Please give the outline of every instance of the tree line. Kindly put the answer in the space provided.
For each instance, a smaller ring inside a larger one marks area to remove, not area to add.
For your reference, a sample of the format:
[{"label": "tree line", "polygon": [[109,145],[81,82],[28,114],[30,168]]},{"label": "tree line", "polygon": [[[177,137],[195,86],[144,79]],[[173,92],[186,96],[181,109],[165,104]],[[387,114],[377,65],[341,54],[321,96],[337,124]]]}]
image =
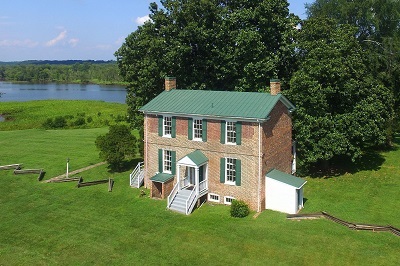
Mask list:
[{"label": "tree line", "polygon": [[121,75],[129,83],[127,99],[129,116],[134,127],[141,129],[143,118],[137,110],[163,90],[163,80],[166,75],[177,76],[179,88],[245,91],[268,91],[268,79],[279,78],[282,84],[283,92],[298,108],[293,115],[293,131],[297,146],[300,172],[305,174],[332,165],[336,167],[347,161],[359,162],[366,153],[390,146],[398,127],[400,98],[400,2],[392,0],[317,0],[306,6],[307,18],[303,20],[289,12],[287,0],[206,0],[202,1],[188,0],[161,0],[161,7],[154,3],[150,4],[150,20],[129,35],[115,54]]},{"label": "tree line", "polygon": [[36,62],[26,62],[18,64],[4,64],[0,65],[0,80],[5,81],[23,82],[42,83],[56,82],[59,83],[85,83],[108,84],[123,84],[123,78],[119,75],[119,71],[116,62],[99,63],[89,62],[76,62],[72,64],[57,64],[46,61],[44,63]]}]

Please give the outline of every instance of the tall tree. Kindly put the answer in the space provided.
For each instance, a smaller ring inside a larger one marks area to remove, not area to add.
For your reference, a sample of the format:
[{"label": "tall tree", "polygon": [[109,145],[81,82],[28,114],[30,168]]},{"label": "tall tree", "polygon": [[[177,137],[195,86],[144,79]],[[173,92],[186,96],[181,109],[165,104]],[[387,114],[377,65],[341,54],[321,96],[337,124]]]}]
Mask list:
[{"label": "tall tree", "polygon": [[395,109],[399,118],[400,116],[400,1],[394,0],[316,0],[311,4],[307,6],[307,11],[309,18],[327,17],[336,19],[339,24],[347,24],[354,25],[357,29],[355,35],[367,55],[369,72],[387,86],[393,93],[395,100]]},{"label": "tall tree", "polygon": [[134,126],[138,127],[142,126],[142,120],[136,111],[163,90],[163,80],[166,75],[172,75],[178,77],[178,87],[190,89],[207,89],[249,91],[256,91],[265,87],[268,79],[275,76],[284,77],[290,76],[292,70],[294,47],[292,43],[296,32],[295,27],[299,21],[297,17],[289,13],[287,0],[238,0],[234,1],[226,0],[161,0],[162,6],[161,10],[154,2],[150,6],[150,20],[128,36],[123,44],[115,53],[122,76],[130,83],[127,98],[130,116]]},{"label": "tall tree", "polygon": [[319,163],[326,163],[337,157],[343,156],[356,160],[368,149],[385,143],[387,136],[387,124],[393,115],[392,102],[392,96],[390,90],[382,84],[369,72],[365,62],[365,55],[360,44],[355,37],[356,28],[346,24],[339,24],[336,20],[319,17],[305,21],[299,34],[298,53],[301,67],[294,74],[290,82],[289,98],[293,101],[297,108],[294,115],[294,129],[298,147],[299,161],[303,170],[307,170],[309,166]]}]

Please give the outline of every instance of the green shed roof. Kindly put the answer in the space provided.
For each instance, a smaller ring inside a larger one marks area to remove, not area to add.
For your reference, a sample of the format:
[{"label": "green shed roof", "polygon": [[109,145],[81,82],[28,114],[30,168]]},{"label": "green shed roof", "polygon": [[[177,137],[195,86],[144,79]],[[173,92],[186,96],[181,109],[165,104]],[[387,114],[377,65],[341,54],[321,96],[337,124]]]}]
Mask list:
[{"label": "green shed roof", "polygon": [[164,91],[148,103],[138,110],[145,113],[149,113],[196,116],[229,118],[258,119],[267,119],[271,111],[278,101],[282,101],[289,109],[295,109],[294,105],[287,100],[283,95],[279,94],[274,96],[268,93],[248,92],[217,91],[197,90],[184,90],[174,89],[170,91]]},{"label": "green shed roof", "polygon": [[174,175],[165,173],[159,173],[150,178],[151,181],[155,182],[164,183],[168,181],[174,177]]},{"label": "green shed roof", "polygon": [[267,173],[266,176],[273,179],[284,183],[294,187],[299,188],[303,186],[307,181],[289,174],[287,174],[278,170],[274,169],[273,169]]}]

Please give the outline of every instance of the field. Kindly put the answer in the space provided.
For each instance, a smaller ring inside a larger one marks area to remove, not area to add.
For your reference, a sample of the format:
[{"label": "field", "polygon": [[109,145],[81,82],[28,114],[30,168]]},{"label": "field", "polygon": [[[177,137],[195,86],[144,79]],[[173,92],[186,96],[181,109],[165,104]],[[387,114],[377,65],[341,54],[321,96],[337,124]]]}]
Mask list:
[{"label": "field", "polygon": [[[229,206],[205,204],[188,216],[166,210],[166,201],[140,197],[140,189],[129,188],[129,172],[113,173],[108,171],[107,164],[79,174],[87,181],[112,177],[115,181],[113,191],[109,193],[106,184],[88,187],[77,188],[75,183],[52,183],[38,182],[35,175],[13,175],[12,170],[0,170],[0,265],[94,265],[245,265],[397,265],[400,260],[400,238],[386,232],[377,233],[364,231],[353,231],[325,219],[295,221],[286,219],[286,214],[264,210],[257,218],[253,218],[254,213],[244,219],[232,218],[229,214]],[[314,212],[324,210],[340,218],[353,222],[400,226],[400,213],[398,208],[400,201],[399,170],[400,151],[397,146],[391,151],[378,155],[379,163],[374,169],[345,174],[332,178],[307,178],[305,189],[305,208],[302,213]],[[70,158],[70,171],[100,162],[94,143],[96,137],[107,132],[107,127],[100,128],[56,130],[31,129],[7,131],[0,131],[0,164],[23,163],[25,168],[44,168],[46,172],[44,180],[66,172],[66,158]]]},{"label": "field", "polygon": [[39,100],[41,101],[19,102],[0,102],[0,115],[3,115],[10,123],[0,123],[0,131],[5,130],[16,130],[37,128],[41,128],[44,122],[49,118],[53,119],[59,116],[67,117],[69,127],[80,118],[84,119],[86,123],[74,127],[87,128],[95,128],[104,126],[106,124],[112,124],[116,121],[126,119],[126,105],[115,103],[108,103],[100,101],[56,100]]}]

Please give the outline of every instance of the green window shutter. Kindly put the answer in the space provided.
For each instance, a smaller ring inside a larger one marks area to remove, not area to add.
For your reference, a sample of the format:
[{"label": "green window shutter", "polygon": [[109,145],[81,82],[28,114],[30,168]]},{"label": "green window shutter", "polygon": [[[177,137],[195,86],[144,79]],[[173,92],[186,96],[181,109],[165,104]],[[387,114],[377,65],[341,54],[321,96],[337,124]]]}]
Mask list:
[{"label": "green window shutter", "polygon": [[158,172],[162,173],[163,171],[163,151],[164,150],[160,149],[158,151]]},{"label": "green window shutter", "polygon": [[176,138],[176,117],[172,117],[171,121],[172,120],[171,132],[171,136],[172,138]]},{"label": "green window shutter", "polygon": [[237,123],[236,121],[236,143],[237,145],[241,145],[241,141],[242,129],[242,123],[238,121]]},{"label": "green window shutter", "polygon": [[225,135],[226,127],[226,121],[221,121],[221,133],[220,142],[223,144],[225,144],[225,137],[226,133]]},{"label": "green window shutter", "polygon": [[202,121],[202,141],[205,142],[207,141],[207,121],[208,120],[204,119]]},{"label": "green window shutter", "polygon": [[193,139],[193,118],[188,118],[188,139],[191,140]]},{"label": "green window shutter", "polygon": [[241,160],[237,159],[236,160],[235,170],[236,174],[235,179],[236,186],[240,186],[241,184]]},{"label": "green window shutter", "polygon": [[220,158],[220,183],[225,183],[225,158]]},{"label": "green window shutter", "polygon": [[159,116],[158,119],[158,134],[159,136],[163,136],[163,116]]},{"label": "green window shutter", "polygon": [[171,172],[174,176],[176,173],[176,151],[171,151],[171,158],[172,156],[171,161],[172,164],[171,168]]}]

